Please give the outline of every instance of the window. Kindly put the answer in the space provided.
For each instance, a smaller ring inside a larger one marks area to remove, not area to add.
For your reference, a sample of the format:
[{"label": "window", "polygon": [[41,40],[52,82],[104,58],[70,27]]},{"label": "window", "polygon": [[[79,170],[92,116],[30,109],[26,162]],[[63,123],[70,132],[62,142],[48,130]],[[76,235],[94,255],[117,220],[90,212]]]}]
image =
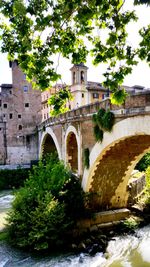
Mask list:
[{"label": "window", "polygon": [[23,80],[26,80],[26,74],[23,74]]},{"label": "window", "polygon": [[84,93],[82,93],[82,98],[84,98]]},{"label": "window", "polygon": [[9,93],[12,94],[12,90],[10,90]]},{"label": "window", "polygon": [[99,98],[99,94],[97,93],[93,93],[93,98],[99,99],[97,98]]},{"label": "window", "polygon": [[84,75],[85,77],[84,72],[85,71],[81,71],[81,83],[84,82],[85,78]]},{"label": "window", "polygon": [[3,106],[6,110],[7,106],[7,105],[6,102]]},{"label": "window", "polygon": [[28,134],[26,137],[26,146],[29,147],[30,145],[30,136]]},{"label": "window", "polygon": [[77,73],[73,72],[73,84],[77,83],[76,82],[76,74]]},{"label": "window", "polygon": [[105,99],[105,94],[102,94],[102,99]]},{"label": "window", "polygon": [[22,115],[21,117],[21,114],[18,114],[18,119],[21,119]]},{"label": "window", "polygon": [[1,106],[2,101],[0,99],[0,108]]},{"label": "window", "polygon": [[13,114],[11,112],[9,115],[10,120],[11,119],[13,118]]},{"label": "window", "polygon": [[22,125],[19,125],[18,128],[18,130],[22,130]]},{"label": "window", "polygon": [[0,128],[0,132],[2,129],[3,128]]},{"label": "window", "polygon": [[25,103],[25,108],[28,108],[29,107],[29,103]]},{"label": "window", "polygon": [[28,86],[26,84],[24,87],[23,85],[23,90],[24,92],[28,92]]}]

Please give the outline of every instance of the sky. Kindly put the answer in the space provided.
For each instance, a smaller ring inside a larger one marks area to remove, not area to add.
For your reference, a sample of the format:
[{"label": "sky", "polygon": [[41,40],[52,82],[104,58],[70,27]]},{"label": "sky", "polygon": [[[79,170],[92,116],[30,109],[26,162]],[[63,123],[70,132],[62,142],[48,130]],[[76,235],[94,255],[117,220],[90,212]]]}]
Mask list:
[{"label": "sky", "polygon": [[[141,62],[137,65],[139,66],[134,67],[132,74],[128,75],[124,81],[124,85],[132,86],[135,85],[141,85],[147,88],[150,88],[150,68],[146,62]],[[143,5],[141,6],[136,7],[137,14],[139,18],[139,19],[138,23],[131,23],[128,30],[129,32],[128,43],[130,44],[137,45],[135,44],[139,41],[138,32],[138,28],[145,26],[150,23],[150,7],[148,7]],[[88,68],[88,81],[102,82],[103,80],[104,65],[102,64],[101,64],[96,67],[95,68],[92,64],[92,60],[89,56],[86,64]],[[12,81],[11,74],[11,70],[9,67],[9,63],[7,60],[7,55],[5,54],[0,54],[0,84],[5,83],[11,83]],[[71,84],[71,75],[70,71],[71,65],[72,67],[71,62],[67,59],[60,58],[59,65],[57,70],[62,76],[61,82],[68,84]],[[126,9],[131,9],[131,0],[127,0],[126,3]]]}]

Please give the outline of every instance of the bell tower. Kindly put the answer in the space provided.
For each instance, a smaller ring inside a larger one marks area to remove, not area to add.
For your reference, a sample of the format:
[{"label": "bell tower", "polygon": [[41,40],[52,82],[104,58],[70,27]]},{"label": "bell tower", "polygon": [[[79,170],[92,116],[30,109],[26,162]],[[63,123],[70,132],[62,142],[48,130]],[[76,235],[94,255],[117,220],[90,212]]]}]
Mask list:
[{"label": "bell tower", "polygon": [[86,86],[87,82],[87,73],[88,67],[83,64],[85,63],[81,63],[79,64],[74,64],[72,68],[69,70],[71,70],[72,84],[73,85],[78,85],[85,84]]},{"label": "bell tower", "polygon": [[85,63],[81,63],[79,64],[74,64],[72,68],[69,70],[71,71],[72,83],[70,87],[73,98],[73,99],[70,103],[71,109],[74,109],[84,105],[88,104],[88,90],[86,89],[87,85],[87,73],[88,67],[83,64]]}]

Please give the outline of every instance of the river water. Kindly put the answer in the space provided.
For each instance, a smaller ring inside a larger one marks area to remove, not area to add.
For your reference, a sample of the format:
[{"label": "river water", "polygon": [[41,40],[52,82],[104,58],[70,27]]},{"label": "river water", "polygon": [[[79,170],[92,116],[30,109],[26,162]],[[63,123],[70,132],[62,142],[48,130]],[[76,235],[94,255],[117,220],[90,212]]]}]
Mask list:
[{"label": "river water", "polygon": [[[13,249],[1,241],[0,244],[0,267],[150,267],[150,225],[138,230],[134,235],[122,236],[124,237],[118,236],[114,237],[109,243],[107,249],[106,254],[98,253],[92,257],[83,253],[76,255],[69,254],[57,255],[42,257],[42,255],[36,256],[26,253],[21,252]],[[10,208],[13,197],[10,192],[0,192],[0,221],[3,216],[4,212]]]}]

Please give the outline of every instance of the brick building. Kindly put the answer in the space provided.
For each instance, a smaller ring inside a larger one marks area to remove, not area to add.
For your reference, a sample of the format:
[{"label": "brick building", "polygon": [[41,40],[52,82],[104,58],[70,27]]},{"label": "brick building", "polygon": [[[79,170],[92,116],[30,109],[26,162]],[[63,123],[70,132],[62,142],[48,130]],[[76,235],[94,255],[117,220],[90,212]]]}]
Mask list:
[{"label": "brick building", "polygon": [[41,92],[37,90],[33,90],[31,85],[27,82],[25,74],[21,70],[18,65],[17,61],[13,61],[15,62],[10,62],[10,66],[12,69],[12,84],[1,84],[0,101],[0,164],[23,164],[30,163],[31,160],[35,160],[37,157],[37,150],[38,148],[37,139],[38,141],[36,129],[37,125],[41,122]]}]

